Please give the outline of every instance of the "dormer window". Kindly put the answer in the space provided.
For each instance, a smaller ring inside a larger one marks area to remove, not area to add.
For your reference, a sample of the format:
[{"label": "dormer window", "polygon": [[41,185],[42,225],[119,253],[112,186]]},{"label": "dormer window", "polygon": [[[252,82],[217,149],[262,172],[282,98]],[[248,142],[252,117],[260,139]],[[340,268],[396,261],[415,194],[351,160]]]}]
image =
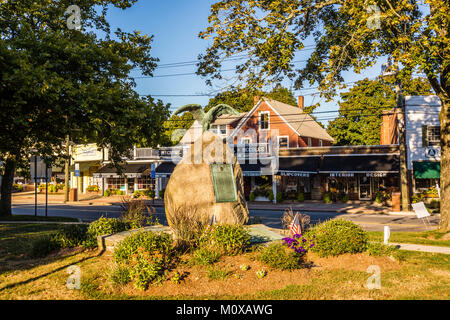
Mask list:
[{"label": "dormer window", "polygon": [[262,130],[267,130],[269,129],[270,113],[269,111],[264,111],[259,113],[259,129]]}]

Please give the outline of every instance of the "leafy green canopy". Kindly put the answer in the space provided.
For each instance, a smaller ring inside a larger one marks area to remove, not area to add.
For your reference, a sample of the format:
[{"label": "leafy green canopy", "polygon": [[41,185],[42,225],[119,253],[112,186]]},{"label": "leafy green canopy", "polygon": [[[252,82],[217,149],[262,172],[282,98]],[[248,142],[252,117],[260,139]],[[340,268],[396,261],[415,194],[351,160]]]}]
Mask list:
[{"label": "leafy green canopy", "polygon": [[81,30],[68,29],[67,21],[73,13],[65,11],[74,1],[51,1],[11,0],[0,2],[0,106],[2,114],[0,121],[2,132],[0,136],[0,154],[9,159],[27,156],[32,149],[38,154],[50,157],[61,155],[66,135],[76,142],[92,141],[102,147],[108,146],[115,162],[133,145],[156,145],[162,136],[162,125],[169,115],[168,106],[150,97],[141,97],[134,91],[135,83],[129,76],[132,69],[139,68],[143,74],[151,75],[158,60],[150,56],[152,36],[142,35],[137,31],[129,33],[118,30],[112,35],[106,16],[109,5],[124,9],[129,7],[137,1],[115,0],[83,0],[75,2],[81,9]]},{"label": "leafy green canopy", "polygon": [[[348,91],[340,94],[341,100],[339,103],[339,116],[328,124],[327,131],[335,140],[335,145],[378,145],[380,142],[380,130],[382,119],[382,111],[393,109],[396,105],[396,95],[391,83],[381,80],[371,80],[365,79],[355,83],[355,85]],[[408,95],[413,95],[430,94],[431,88],[429,84],[425,79],[419,78],[403,82],[403,94]]]}]

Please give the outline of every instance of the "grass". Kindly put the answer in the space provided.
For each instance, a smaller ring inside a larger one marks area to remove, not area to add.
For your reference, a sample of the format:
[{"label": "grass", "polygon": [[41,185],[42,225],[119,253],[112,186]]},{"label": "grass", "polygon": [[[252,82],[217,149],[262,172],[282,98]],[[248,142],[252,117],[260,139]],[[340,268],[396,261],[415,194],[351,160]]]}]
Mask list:
[{"label": "grass", "polygon": [[46,216],[23,215],[13,215],[11,216],[4,217],[4,216],[0,217],[0,221],[36,221],[55,222],[78,222],[77,218],[53,216],[44,217]]},{"label": "grass", "polygon": [[[442,239],[445,235],[450,233],[450,231],[445,232],[441,232],[434,230],[433,231],[415,232],[391,232],[389,242],[397,243],[406,243],[427,245],[442,246],[450,247],[450,240],[444,240]],[[383,232],[368,232],[369,236],[369,241],[373,241],[384,242],[384,236]]]},{"label": "grass", "polygon": [[[0,265],[3,270],[0,274],[0,299],[247,299],[251,300],[266,299],[430,299],[450,299],[450,255],[398,250],[395,262],[387,257],[369,257],[365,254],[352,255],[330,258],[320,258],[313,255],[309,257],[315,265],[311,268],[292,271],[282,271],[269,269],[267,276],[262,279],[257,279],[254,271],[264,268],[260,263],[249,258],[250,254],[224,258],[219,261],[215,267],[189,267],[185,265],[180,266],[180,272],[188,271],[186,279],[175,285],[170,279],[159,286],[153,286],[147,291],[134,290],[132,286],[115,288],[108,281],[108,266],[111,262],[111,257],[105,254],[101,255],[96,251],[67,251],[47,258],[30,260],[24,256],[31,239],[56,231],[58,224],[9,224],[0,226]],[[367,267],[374,264],[381,267],[381,290],[370,290],[365,286],[369,275],[366,271]],[[65,286],[68,277],[67,268],[72,265],[78,265],[81,270],[81,290],[70,290]],[[194,294],[187,294],[185,288],[197,285],[198,291]],[[250,265],[252,272],[242,271],[239,266],[244,263]],[[242,277],[232,277],[238,272]]]},{"label": "grass", "polygon": [[32,240],[44,235],[48,235],[56,231],[60,225],[57,224],[0,224],[0,266],[7,260],[14,260],[27,258],[27,253],[30,248]]}]

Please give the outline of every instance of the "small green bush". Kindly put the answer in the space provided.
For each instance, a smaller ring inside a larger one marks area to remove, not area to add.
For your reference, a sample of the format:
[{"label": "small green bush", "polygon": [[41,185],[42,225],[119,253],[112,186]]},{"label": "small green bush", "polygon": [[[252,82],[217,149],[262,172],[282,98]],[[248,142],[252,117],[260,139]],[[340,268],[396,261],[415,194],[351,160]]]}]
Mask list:
[{"label": "small green bush", "polygon": [[143,193],[146,197],[150,198],[154,198],[154,191],[150,189],[147,189],[143,191]]},{"label": "small green bush", "polygon": [[349,197],[346,193],[342,198],[342,200],[340,200],[344,203],[347,203],[349,201]]},{"label": "small green bush", "polygon": [[276,269],[285,270],[291,270],[300,268],[301,266],[302,257],[293,250],[287,250],[287,248],[281,244],[277,243],[273,243],[268,246],[263,248],[262,252],[257,256],[257,260],[258,260],[271,267]]},{"label": "small green bush", "polygon": [[375,201],[376,203],[381,204],[383,200],[383,197],[381,193],[379,192],[376,193]]},{"label": "small green bush", "polygon": [[394,246],[386,245],[382,243],[370,242],[369,242],[366,249],[366,253],[371,256],[389,256],[395,253],[395,252],[399,249]]},{"label": "small green bush", "polygon": [[165,189],[161,189],[158,194],[160,199],[164,199]]},{"label": "small green bush", "polygon": [[256,197],[254,192],[250,192],[249,199],[249,201],[253,202],[253,200],[254,202]]},{"label": "small green bush", "polygon": [[250,243],[250,236],[248,232],[245,227],[238,225],[234,225],[225,224],[221,225],[216,225],[214,229],[207,232],[206,237],[202,238],[201,245],[203,247],[210,248],[224,255],[236,255],[241,253],[245,251],[248,247]]},{"label": "small green bush", "polygon": [[274,196],[273,191],[270,191],[268,197],[268,199],[272,202],[274,200]]},{"label": "small green bush", "polygon": [[124,285],[128,283],[132,280],[130,269],[130,268],[124,265],[118,264],[114,269],[110,276],[110,278],[111,282],[115,285]]},{"label": "small green bush", "polygon": [[68,224],[70,225],[65,225],[59,228],[59,229],[55,235],[55,239],[59,244],[61,248],[67,248],[79,246],[83,244],[87,238],[88,225],[84,224]]},{"label": "small green bush", "polygon": [[276,196],[276,202],[279,203],[283,202],[283,194],[280,192],[281,193],[277,193]]},{"label": "small green bush", "polygon": [[142,248],[150,254],[159,254],[163,255],[167,260],[172,252],[172,240],[169,234],[164,233],[158,234],[151,232],[137,232],[130,235],[120,242],[115,249],[114,254],[114,258],[117,263],[126,262],[130,261],[131,257],[138,252],[138,248]]},{"label": "small green bush", "polygon": [[99,191],[99,187],[96,185],[91,185],[87,187],[86,190],[86,191],[91,192],[97,192]]},{"label": "small green bush", "polygon": [[357,253],[365,251],[368,243],[368,235],[362,228],[351,221],[339,219],[334,220],[329,220],[315,226],[308,231],[308,238],[315,237],[315,245],[311,250],[322,257],[335,256],[346,253]]},{"label": "small green bush", "polygon": [[59,243],[55,238],[54,236],[50,235],[46,235],[41,237],[40,237],[32,241],[30,249],[28,255],[32,258],[41,258],[46,256],[50,253],[60,248],[60,244]]},{"label": "small green bush", "polygon": [[112,193],[110,189],[106,189],[104,192],[104,196],[107,197],[111,196]]},{"label": "small green bush", "polygon": [[13,190],[19,192],[23,191],[23,185],[19,184],[13,184]]},{"label": "small green bush", "polygon": [[146,225],[154,225],[158,223],[158,220],[154,214],[156,211],[152,208],[146,205],[145,200],[133,200],[123,199],[121,205],[121,219],[125,222],[129,223],[132,229],[138,228],[142,227]]},{"label": "small green bush", "polygon": [[124,231],[130,229],[130,224],[119,219],[115,218],[106,218],[102,216],[102,217],[95,221],[90,224],[87,230],[86,241],[82,244],[86,247],[91,248],[97,247],[97,236],[112,234]]},{"label": "small green bush", "polygon": [[297,200],[299,202],[304,202],[305,198],[304,200],[304,194],[302,193],[298,193]]},{"label": "small green bush", "polygon": [[332,202],[331,198],[331,194],[329,193],[325,193],[323,197],[324,202],[326,203],[330,203]]},{"label": "small green bush", "polygon": [[203,247],[196,250],[192,255],[191,260],[190,258],[190,263],[194,265],[211,265],[216,262],[217,262],[220,257],[220,254],[213,250],[209,250],[209,249]]},{"label": "small green bush", "polygon": [[207,274],[209,279],[214,280],[224,280],[232,273],[229,271],[224,270],[217,268],[211,267],[207,269]]},{"label": "small green bush", "polygon": [[134,286],[139,289],[146,290],[150,284],[159,283],[165,279],[166,261],[164,256],[154,254],[150,254],[150,252],[144,248],[140,247],[137,251],[138,252],[131,257],[131,262],[130,275],[131,279],[134,279]]}]

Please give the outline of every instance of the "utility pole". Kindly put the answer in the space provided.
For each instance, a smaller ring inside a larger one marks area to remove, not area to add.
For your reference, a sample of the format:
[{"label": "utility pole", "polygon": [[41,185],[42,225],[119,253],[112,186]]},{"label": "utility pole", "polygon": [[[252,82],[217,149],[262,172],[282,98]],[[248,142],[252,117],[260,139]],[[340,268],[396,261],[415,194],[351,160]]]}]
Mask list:
[{"label": "utility pole", "polygon": [[65,167],[65,195],[64,202],[70,201],[69,200],[69,167],[70,161],[69,142],[69,135],[66,136],[65,154],[66,152]]},{"label": "utility pole", "polygon": [[[399,147],[400,155],[399,159],[400,171],[400,180],[401,202],[401,206],[403,211],[409,211],[409,184],[407,168],[407,155],[406,140],[405,131],[406,127],[405,118],[405,110],[401,88],[401,80],[397,78],[395,84],[396,102],[397,114],[399,134]],[[387,62],[382,65],[382,76],[396,76],[398,73],[398,64],[396,61],[393,65],[390,57]]]},{"label": "utility pole", "polygon": [[407,171],[407,150],[406,146],[405,125],[405,111],[401,89],[401,83],[399,79],[395,86],[395,90],[397,98],[398,118],[399,137],[400,161],[400,175],[401,197],[401,205],[403,211],[409,211],[409,191]]}]

